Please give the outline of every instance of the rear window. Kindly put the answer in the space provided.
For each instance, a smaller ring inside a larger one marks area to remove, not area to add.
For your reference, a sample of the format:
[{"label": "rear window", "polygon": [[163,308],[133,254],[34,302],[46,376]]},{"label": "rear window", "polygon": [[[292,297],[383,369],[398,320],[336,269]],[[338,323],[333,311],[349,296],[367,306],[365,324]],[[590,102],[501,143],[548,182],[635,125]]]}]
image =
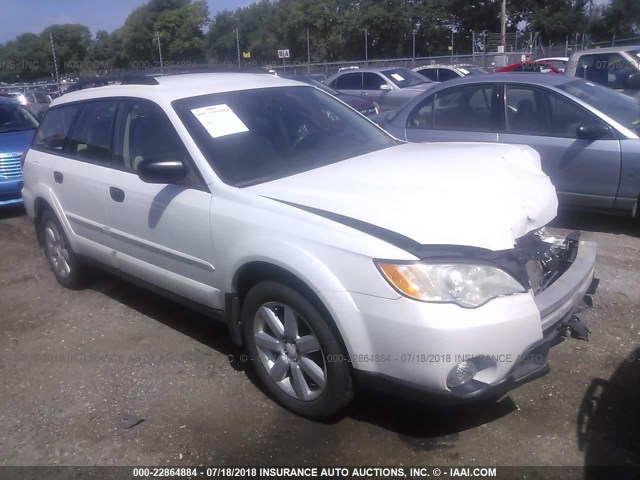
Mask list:
[{"label": "rear window", "polygon": [[398,88],[405,88],[432,82],[429,79],[413,71],[406,68],[394,68],[381,71],[381,73],[395,84]]},{"label": "rear window", "polygon": [[76,105],[71,105],[52,109],[48,111],[39,128],[34,140],[34,147],[41,150],[55,152],[60,152],[62,151],[69,136],[74,119],[80,107]]}]

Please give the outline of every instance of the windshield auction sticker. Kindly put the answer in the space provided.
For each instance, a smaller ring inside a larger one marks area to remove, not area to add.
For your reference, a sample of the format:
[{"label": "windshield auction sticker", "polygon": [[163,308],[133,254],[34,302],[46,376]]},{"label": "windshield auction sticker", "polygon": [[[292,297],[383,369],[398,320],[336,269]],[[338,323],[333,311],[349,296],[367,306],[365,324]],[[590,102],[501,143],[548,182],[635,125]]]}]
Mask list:
[{"label": "windshield auction sticker", "polygon": [[248,131],[249,130],[239,117],[225,104],[209,106],[190,110],[205,128],[212,138],[216,138],[220,137]]}]

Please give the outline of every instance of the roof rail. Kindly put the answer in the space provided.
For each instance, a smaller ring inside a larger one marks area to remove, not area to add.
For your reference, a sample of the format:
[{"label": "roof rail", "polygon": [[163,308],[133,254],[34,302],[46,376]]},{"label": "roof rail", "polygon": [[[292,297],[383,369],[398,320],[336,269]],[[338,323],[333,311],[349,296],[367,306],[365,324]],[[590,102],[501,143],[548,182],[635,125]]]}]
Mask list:
[{"label": "roof rail", "polygon": [[138,76],[125,76],[122,80],[121,85],[158,85],[159,83],[155,77],[149,76],[144,76],[140,75]]}]

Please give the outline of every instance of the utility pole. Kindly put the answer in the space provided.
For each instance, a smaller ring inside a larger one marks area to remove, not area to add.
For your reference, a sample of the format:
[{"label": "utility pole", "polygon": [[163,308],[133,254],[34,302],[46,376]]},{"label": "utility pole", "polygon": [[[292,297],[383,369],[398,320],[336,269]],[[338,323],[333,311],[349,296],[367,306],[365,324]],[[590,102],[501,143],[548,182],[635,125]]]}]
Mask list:
[{"label": "utility pole", "polygon": [[311,64],[310,57],[310,42],[309,29],[308,27],[306,32],[307,34],[307,53],[308,61],[307,74],[310,74],[310,62]]},{"label": "utility pole", "polygon": [[415,66],[416,50],[416,30],[414,26],[412,33],[412,67]]},{"label": "utility pole", "polygon": [[472,57],[475,57],[475,33],[472,29],[472,35],[471,39],[472,43]]},{"label": "utility pole", "polygon": [[451,28],[451,65],[453,65],[454,47],[454,31],[452,26]]},{"label": "utility pole", "polygon": [[53,36],[51,31],[50,34],[50,41],[52,53],[55,72],[56,82],[59,96],[60,94],[61,96],[60,81],[59,83],[58,69],[57,62],[54,45]]},{"label": "utility pole", "polygon": [[368,66],[368,31],[369,30],[365,29],[365,66]]},{"label": "utility pole", "polygon": [[238,67],[240,70],[241,66],[240,48],[239,45],[239,29],[237,28],[235,29],[236,37],[237,51]]},{"label": "utility pole", "polygon": [[501,42],[502,44],[504,49],[504,53],[506,53],[506,0],[502,0],[501,15]]},{"label": "utility pole", "polygon": [[163,66],[163,61],[161,47],[161,43],[159,33],[159,31],[156,31],[156,36],[158,48],[159,58],[161,71],[161,75],[164,75]]}]

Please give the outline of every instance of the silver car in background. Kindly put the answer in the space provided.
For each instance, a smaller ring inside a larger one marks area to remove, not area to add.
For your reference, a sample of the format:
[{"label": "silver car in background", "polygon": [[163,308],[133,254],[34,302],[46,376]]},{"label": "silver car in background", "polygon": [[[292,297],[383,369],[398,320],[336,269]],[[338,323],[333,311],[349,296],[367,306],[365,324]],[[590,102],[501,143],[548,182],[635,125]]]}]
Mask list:
[{"label": "silver car in background", "polygon": [[[540,154],[543,169],[555,185],[560,203],[564,205],[632,215],[636,215],[640,193],[640,101],[590,82],[562,75],[502,73],[467,77],[446,82],[415,98],[400,110],[381,115],[374,119],[395,137],[411,142],[481,142],[529,145]],[[468,155],[473,156],[475,151],[471,147]]]},{"label": "silver car in background", "polygon": [[437,84],[415,72],[406,68],[392,67],[380,68],[351,69],[340,71],[327,79],[326,84],[344,94],[359,95],[377,104],[380,111],[387,111],[400,108],[414,97]]}]

